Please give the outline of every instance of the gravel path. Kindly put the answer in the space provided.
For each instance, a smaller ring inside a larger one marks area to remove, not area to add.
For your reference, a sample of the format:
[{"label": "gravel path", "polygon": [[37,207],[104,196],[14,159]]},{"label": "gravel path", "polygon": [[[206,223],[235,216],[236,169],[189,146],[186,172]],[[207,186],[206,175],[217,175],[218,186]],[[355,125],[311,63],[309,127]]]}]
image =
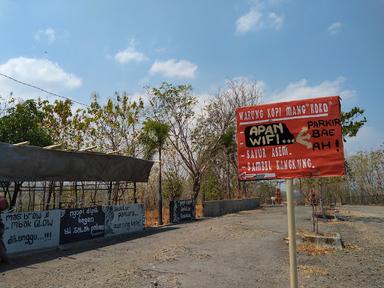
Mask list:
[{"label": "gravel path", "polygon": [[[287,233],[286,207],[272,207],[183,224],[154,229],[138,235],[117,237],[112,239],[100,239],[71,245],[55,251],[25,255],[14,259],[9,266],[0,266],[0,287],[26,287],[30,288],[39,287],[191,287],[288,287],[288,246],[283,240]],[[298,258],[300,287],[384,287],[384,207],[344,206],[340,213],[346,216],[347,221],[328,223],[321,223],[319,227],[322,232],[333,231],[341,234],[346,246],[345,250],[332,252],[322,255],[310,255],[300,252]],[[297,228],[310,229],[310,207],[296,207]]]}]

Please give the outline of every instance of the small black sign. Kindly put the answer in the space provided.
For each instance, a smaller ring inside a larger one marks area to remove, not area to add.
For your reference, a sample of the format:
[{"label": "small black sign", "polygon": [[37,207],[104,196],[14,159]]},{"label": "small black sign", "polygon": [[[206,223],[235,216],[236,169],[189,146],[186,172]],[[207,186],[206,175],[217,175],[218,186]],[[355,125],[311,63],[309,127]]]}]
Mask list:
[{"label": "small black sign", "polygon": [[256,147],[276,145],[280,145],[293,144],[295,141],[294,137],[284,123],[270,123],[266,124],[252,126],[247,126],[244,131],[246,143],[246,147]]},{"label": "small black sign", "polygon": [[187,221],[194,220],[195,218],[195,201],[192,199],[189,199],[185,200],[176,200],[170,201],[170,222],[174,223],[178,223],[183,221]]},{"label": "small black sign", "polygon": [[78,241],[89,239],[97,237],[104,236],[105,217],[105,213],[103,211],[102,206],[94,206],[96,207],[70,209],[62,210],[60,226],[60,244],[63,244]]}]

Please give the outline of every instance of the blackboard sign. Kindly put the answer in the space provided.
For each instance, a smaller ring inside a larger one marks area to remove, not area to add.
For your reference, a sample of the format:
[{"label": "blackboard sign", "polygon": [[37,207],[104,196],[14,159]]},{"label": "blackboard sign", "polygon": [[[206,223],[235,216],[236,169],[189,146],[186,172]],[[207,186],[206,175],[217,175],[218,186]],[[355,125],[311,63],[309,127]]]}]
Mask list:
[{"label": "blackboard sign", "polygon": [[105,214],[105,235],[109,236],[140,231],[144,229],[144,204],[128,204],[130,205],[108,206],[103,206]]},{"label": "blackboard sign", "polygon": [[194,220],[195,218],[195,201],[192,199],[189,199],[185,200],[176,200],[170,201],[170,222],[174,223],[178,223],[183,221],[187,221]]},{"label": "blackboard sign", "polygon": [[68,209],[62,210],[61,216],[60,227],[60,244],[63,244],[78,241],[89,239],[97,237],[104,236],[105,213],[103,211],[102,206],[94,206],[96,207],[82,208]]},{"label": "blackboard sign", "polygon": [[0,217],[5,226],[5,231],[3,237],[4,243],[7,249],[7,253],[14,253],[27,251],[58,246],[59,242],[60,212],[60,210],[52,210],[48,211],[22,212],[0,214]]}]

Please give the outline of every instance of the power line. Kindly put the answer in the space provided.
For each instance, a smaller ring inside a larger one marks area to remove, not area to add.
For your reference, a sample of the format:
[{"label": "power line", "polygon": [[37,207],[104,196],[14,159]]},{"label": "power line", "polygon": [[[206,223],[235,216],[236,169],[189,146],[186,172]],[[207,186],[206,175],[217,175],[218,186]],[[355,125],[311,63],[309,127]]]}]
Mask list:
[{"label": "power line", "polygon": [[24,82],[7,75],[0,72],[0,76],[2,76],[11,80],[19,84],[20,84],[36,89],[48,94],[71,101],[71,102],[76,103],[82,105],[86,107],[90,107],[88,105],[72,99],[68,97],[60,95],[56,93],[52,92],[49,91],[34,85]]}]

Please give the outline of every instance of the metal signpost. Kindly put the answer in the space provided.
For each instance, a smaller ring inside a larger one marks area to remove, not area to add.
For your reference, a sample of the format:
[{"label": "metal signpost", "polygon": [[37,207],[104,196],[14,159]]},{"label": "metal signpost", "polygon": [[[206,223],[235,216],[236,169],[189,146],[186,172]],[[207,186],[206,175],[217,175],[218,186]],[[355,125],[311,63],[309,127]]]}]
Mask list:
[{"label": "metal signpost", "polygon": [[238,162],[239,179],[243,181],[250,181],[266,179],[286,179],[288,223],[290,268],[290,288],[297,288],[296,237],[293,186],[293,178],[341,176],[345,173],[344,163],[342,129],[340,115],[340,97],[336,96],[326,97],[236,108],[237,126]]}]

